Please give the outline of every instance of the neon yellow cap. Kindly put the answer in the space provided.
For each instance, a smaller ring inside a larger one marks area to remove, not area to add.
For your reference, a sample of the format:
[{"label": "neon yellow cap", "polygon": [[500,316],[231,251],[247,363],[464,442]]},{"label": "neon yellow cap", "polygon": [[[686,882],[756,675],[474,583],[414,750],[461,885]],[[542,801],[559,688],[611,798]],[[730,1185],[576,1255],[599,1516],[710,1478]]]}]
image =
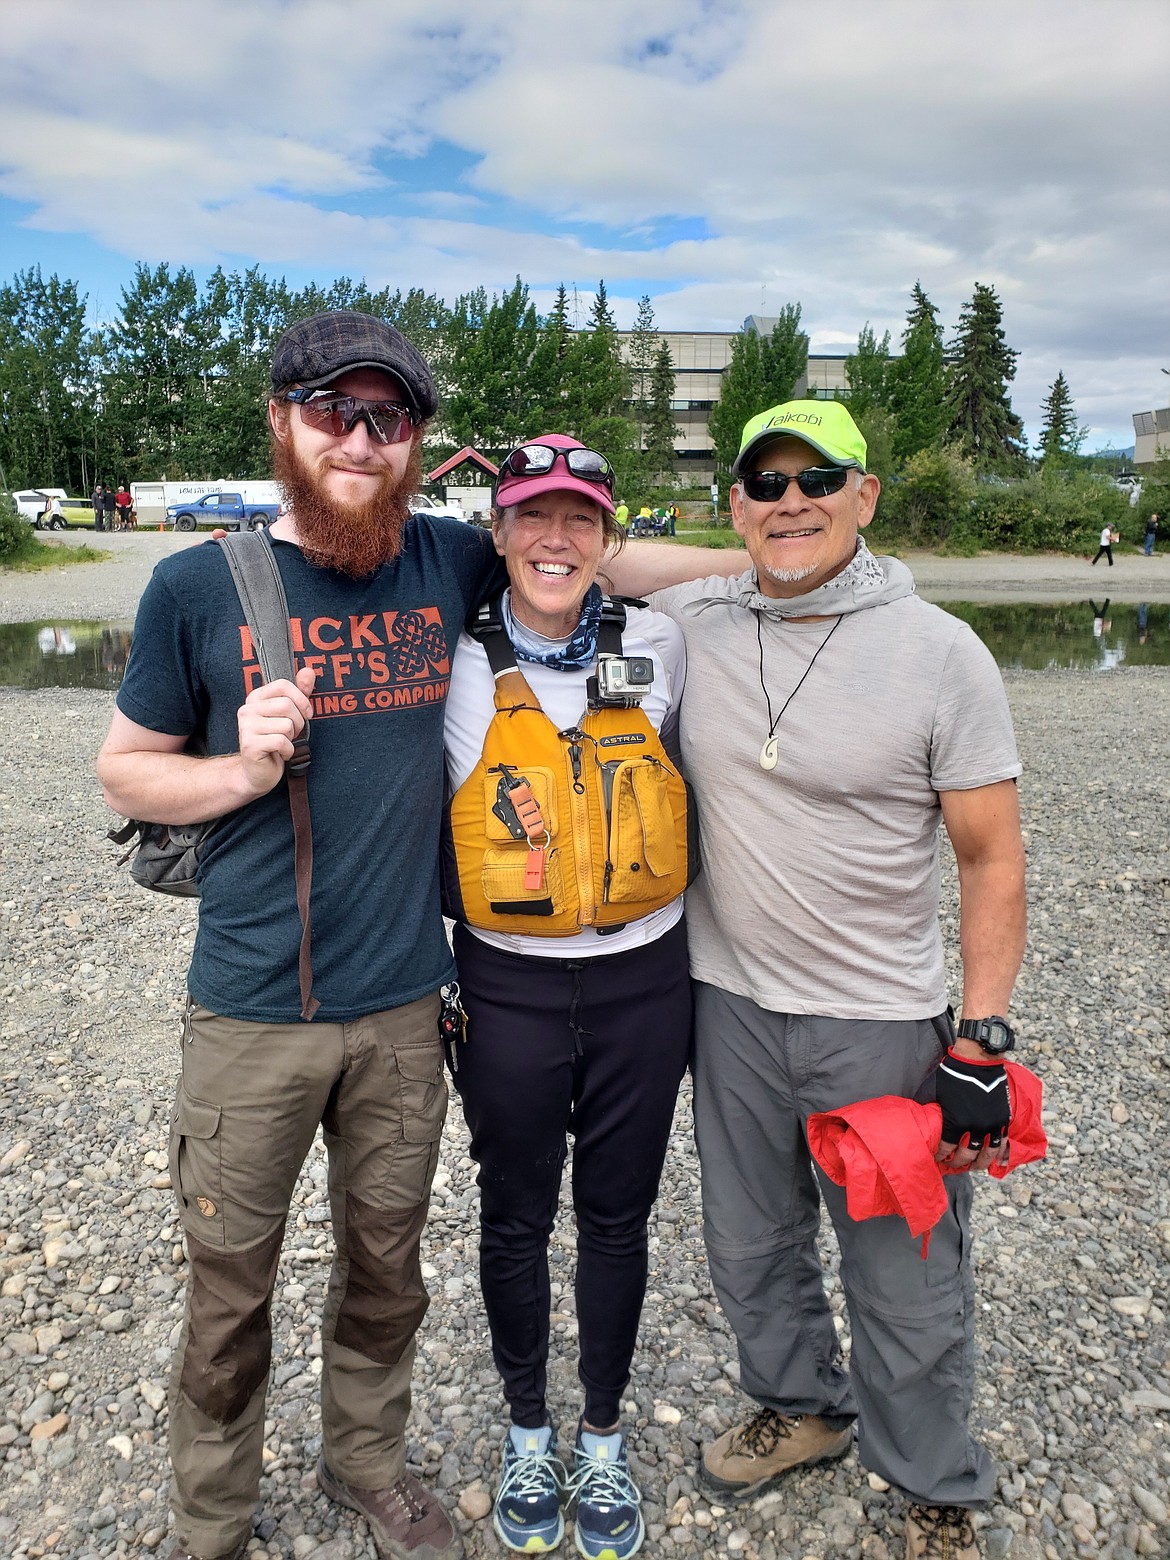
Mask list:
[{"label": "neon yellow cap", "polygon": [[868,445],[844,404],[836,401],[794,400],[773,407],[757,415],[744,426],[740,448],[732,468],[732,478],[738,479],[761,447],[782,437],[795,437],[808,444],[835,465],[865,469]]}]

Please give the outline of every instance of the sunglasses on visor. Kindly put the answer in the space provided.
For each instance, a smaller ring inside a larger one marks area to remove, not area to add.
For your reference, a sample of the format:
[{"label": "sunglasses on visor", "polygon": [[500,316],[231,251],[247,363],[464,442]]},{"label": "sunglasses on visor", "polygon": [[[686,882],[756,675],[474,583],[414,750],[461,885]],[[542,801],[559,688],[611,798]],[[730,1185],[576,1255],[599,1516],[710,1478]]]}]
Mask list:
[{"label": "sunglasses on visor", "polygon": [[364,420],[370,435],[383,444],[396,444],[409,440],[416,422],[415,413],[408,407],[390,400],[368,399],[324,391],[295,389],[286,393],[285,399],[299,407],[302,421],[337,438],[349,433],[359,420]]},{"label": "sunglasses on visor", "polygon": [[832,466],[828,467],[811,467],[802,471],[794,478],[778,471],[761,471],[744,474],[740,480],[748,497],[757,502],[776,502],[782,497],[791,481],[795,480],[802,494],[811,499],[823,498],[839,491],[844,487],[852,467]]},{"label": "sunglasses on visor", "polygon": [[561,448],[539,443],[522,445],[511,452],[500,465],[496,489],[507,475],[517,478],[525,478],[541,475],[551,471],[557,459],[563,459],[568,470],[571,474],[583,480],[603,486],[612,494],[614,490],[614,474],[610,462],[598,452],[584,448]]}]

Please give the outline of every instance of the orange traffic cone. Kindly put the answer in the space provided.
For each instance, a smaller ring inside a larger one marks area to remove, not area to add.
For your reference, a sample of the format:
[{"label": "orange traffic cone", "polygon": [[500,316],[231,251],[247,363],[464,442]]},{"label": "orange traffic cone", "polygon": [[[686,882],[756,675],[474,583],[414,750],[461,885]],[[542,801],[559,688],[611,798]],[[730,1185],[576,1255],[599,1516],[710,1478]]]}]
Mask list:
[{"label": "orange traffic cone", "polygon": [[164,523],[160,521],[158,529],[160,533],[164,531]]}]

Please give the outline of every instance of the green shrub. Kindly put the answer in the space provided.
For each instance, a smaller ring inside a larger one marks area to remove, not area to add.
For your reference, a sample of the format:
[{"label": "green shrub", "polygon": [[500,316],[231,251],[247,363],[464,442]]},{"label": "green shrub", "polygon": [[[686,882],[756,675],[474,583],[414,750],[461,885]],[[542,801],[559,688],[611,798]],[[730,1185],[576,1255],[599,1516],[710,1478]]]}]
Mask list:
[{"label": "green shrub", "polygon": [[952,540],[958,544],[964,531],[969,529],[968,520],[975,487],[969,463],[946,448],[923,449],[913,455],[901,472],[882,493],[879,502],[878,518],[882,524],[882,532],[897,536],[914,546],[934,547]]},{"label": "green shrub", "polygon": [[30,552],[33,544],[33,528],[18,512],[7,494],[0,494],[0,563],[9,563]]},{"label": "green shrub", "polygon": [[1118,527],[1125,542],[1137,537],[1127,498],[1109,482],[1089,474],[1063,472],[1047,477],[1033,476],[1005,488],[996,487],[980,491],[971,510],[971,527],[988,548],[1021,552],[1045,551],[1083,553],[1096,549],[1102,527],[1107,523]]}]

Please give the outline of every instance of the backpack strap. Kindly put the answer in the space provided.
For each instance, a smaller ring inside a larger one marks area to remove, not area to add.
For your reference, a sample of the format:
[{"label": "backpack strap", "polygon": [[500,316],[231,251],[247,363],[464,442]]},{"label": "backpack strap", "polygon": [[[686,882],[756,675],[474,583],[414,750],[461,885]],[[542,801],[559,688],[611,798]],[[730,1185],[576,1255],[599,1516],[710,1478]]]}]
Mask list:
[{"label": "backpack strap", "polygon": [[[219,540],[240,598],[265,682],[281,679],[294,680],[296,667],[289,625],[289,608],[273,549],[266,529],[228,533]],[[313,859],[311,820],[307,791],[307,772],[310,764],[309,727],[307,720],[285,769],[294,838],[294,866],[297,901],[302,930],[298,961],[302,1021],[310,1021],[321,1004],[312,995],[311,922],[310,906]]]}]

